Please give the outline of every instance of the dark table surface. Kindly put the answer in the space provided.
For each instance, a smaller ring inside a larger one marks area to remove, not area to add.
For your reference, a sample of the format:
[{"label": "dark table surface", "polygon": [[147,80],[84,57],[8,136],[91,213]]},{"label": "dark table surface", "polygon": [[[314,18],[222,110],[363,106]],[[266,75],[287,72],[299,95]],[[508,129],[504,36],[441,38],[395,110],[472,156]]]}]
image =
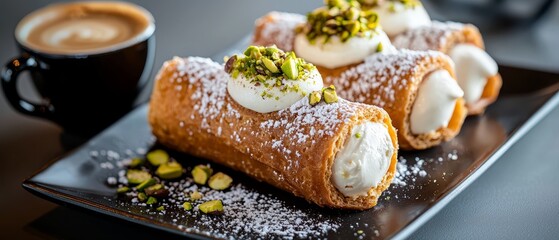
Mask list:
[{"label": "dark table surface", "polygon": [[[415,233],[411,238],[426,239],[556,239],[559,234],[559,162],[559,107],[555,109],[520,140],[486,172]],[[18,114],[9,106],[4,97],[0,97],[0,159],[3,165],[0,169],[0,207],[0,239],[31,239],[35,238],[64,239],[109,239],[126,237],[130,239],[168,239],[176,236],[88,212],[61,207],[26,192],[21,186],[21,181],[50,160],[65,153],[60,142],[61,129],[52,123]],[[175,55],[210,56],[222,51],[251,32],[254,19],[272,10],[304,13],[320,5],[321,0],[309,1],[288,0],[276,1],[227,1],[142,1],[136,2],[152,12],[156,20],[157,47],[155,69],[159,68],[163,61]],[[482,26],[488,51],[502,64],[555,72],[559,72],[559,4],[556,3],[544,17],[534,25],[526,25],[491,28]],[[18,21],[29,12],[54,1],[25,1],[0,2],[0,60],[6,61],[17,55],[13,36],[13,30]],[[35,101],[40,100],[26,75],[19,87],[24,96]],[[452,10],[446,11],[427,2],[425,4],[434,18],[445,19],[453,15]],[[151,86],[144,91],[138,102],[147,102]]]}]

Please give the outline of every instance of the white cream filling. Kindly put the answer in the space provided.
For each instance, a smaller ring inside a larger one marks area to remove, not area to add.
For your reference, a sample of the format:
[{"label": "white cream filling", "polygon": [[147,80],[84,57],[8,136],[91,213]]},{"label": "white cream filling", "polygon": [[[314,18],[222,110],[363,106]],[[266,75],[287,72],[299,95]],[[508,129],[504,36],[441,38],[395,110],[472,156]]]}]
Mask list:
[{"label": "white cream filling", "polygon": [[456,67],[456,72],[457,80],[460,86],[464,91],[464,98],[467,103],[473,103],[479,100],[487,83],[488,78],[497,74],[498,72],[498,67],[496,62],[482,49],[470,44],[458,44],[450,51],[449,55],[454,62]]},{"label": "white cream filling", "polygon": [[386,34],[379,28],[374,32],[372,37],[352,37],[344,43],[336,36],[332,37],[327,43],[323,43],[324,37],[317,38],[315,43],[311,44],[308,40],[305,34],[301,33],[295,37],[294,50],[298,56],[313,64],[331,69],[361,62],[368,56],[376,53],[379,43],[382,44],[382,52],[392,51],[394,48]]},{"label": "white cream filling", "polygon": [[411,8],[406,6],[398,1],[391,1],[374,8],[375,9],[379,17],[380,24],[387,35],[392,37],[402,33],[410,29],[416,28],[424,26],[428,26],[431,24],[431,20],[427,12],[423,6],[418,6]]},{"label": "white cream filling", "polygon": [[332,177],[334,185],[344,196],[349,197],[367,196],[370,189],[377,186],[381,182],[389,167],[395,150],[387,128],[383,123],[368,122],[354,126],[349,137],[346,141],[345,145],[338,153],[333,163],[332,170]]},{"label": "white cream filling", "polygon": [[[312,91],[317,91],[323,89],[323,81],[321,76],[315,68],[305,80],[301,79],[297,80],[282,80],[282,86],[279,87],[275,85],[277,78],[272,78],[267,80],[266,84],[249,81],[243,74],[239,74],[237,78],[230,77],[227,85],[227,89],[231,97],[238,103],[244,107],[260,113],[266,113],[281,110],[289,107],[296,102],[303,98]],[[282,87],[287,87],[287,90],[282,91]],[[299,89],[297,91],[291,90],[295,88]]]},{"label": "white cream filling", "polygon": [[454,111],[456,100],[464,95],[464,93],[458,84],[446,70],[438,70],[429,74],[426,79],[423,80],[419,87],[414,104],[413,104],[410,116],[410,125],[412,134],[421,134],[433,132],[442,127],[446,127],[450,120]]}]

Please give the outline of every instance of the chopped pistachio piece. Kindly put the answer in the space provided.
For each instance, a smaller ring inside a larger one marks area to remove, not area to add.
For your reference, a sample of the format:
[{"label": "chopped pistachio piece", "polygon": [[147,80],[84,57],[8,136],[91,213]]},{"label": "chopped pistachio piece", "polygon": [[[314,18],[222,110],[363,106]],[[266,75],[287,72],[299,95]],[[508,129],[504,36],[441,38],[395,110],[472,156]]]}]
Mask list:
[{"label": "chopped pistachio piece", "polygon": [[183,209],[188,211],[192,210],[193,207],[191,203],[189,202],[184,202],[182,206],[183,206]]},{"label": "chopped pistachio piece", "polygon": [[169,155],[165,151],[161,150],[156,150],[149,152],[146,156],[149,162],[154,166],[158,166],[162,164],[167,163],[169,159]]},{"label": "chopped pistachio piece", "polygon": [[264,57],[263,59],[262,57],[262,62],[263,62],[267,69],[273,73],[275,73],[279,72],[279,70],[273,61],[269,59]]},{"label": "chopped pistachio piece", "polygon": [[152,177],[151,174],[145,171],[132,169],[128,169],[126,175],[127,179],[130,184],[139,184],[151,178]]},{"label": "chopped pistachio piece", "polygon": [[282,65],[281,68],[284,73],[289,79],[293,79],[293,80],[297,79],[298,75],[298,69],[297,62],[295,59],[291,58],[287,58]]},{"label": "chopped pistachio piece", "polygon": [[226,189],[230,187],[232,182],[233,181],[231,177],[226,174],[222,173],[223,172],[218,172],[211,177],[208,182],[209,187],[215,190],[222,190]]},{"label": "chopped pistachio piece", "polygon": [[382,52],[383,50],[383,46],[381,42],[379,42],[379,44],[377,46],[376,52]]},{"label": "chopped pistachio piece", "polygon": [[137,185],[136,188],[139,192],[140,191],[144,190],[146,188],[151,186],[155,184],[156,182],[154,178],[150,178]]},{"label": "chopped pistachio piece", "polygon": [[144,189],[144,192],[148,195],[152,195],[157,191],[163,189],[163,185],[161,184],[157,184],[150,186]]},{"label": "chopped pistachio piece", "polygon": [[143,165],[144,161],[144,159],[140,158],[132,158],[130,163],[129,166],[129,167],[134,168],[138,167],[142,165]]},{"label": "chopped pistachio piece", "polygon": [[139,192],[137,197],[140,202],[142,202],[146,201],[148,197],[147,196],[145,193],[141,192]]},{"label": "chopped pistachio piece", "polygon": [[314,91],[310,93],[309,98],[309,103],[312,107],[313,106],[319,103],[322,99],[322,93],[319,91]]},{"label": "chopped pistachio piece", "polygon": [[128,192],[130,189],[129,187],[123,186],[124,187],[120,187],[117,189],[117,193],[120,194]]},{"label": "chopped pistachio piece", "polygon": [[338,97],[336,91],[335,92],[335,87],[332,85],[323,90],[324,100],[325,102],[329,104],[334,103],[338,101]]},{"label": "chopped pistachio piece", "polygon": [[245,50],[244,55],[248,57],[255,55],[256,52],[260,52],[259,48],[256,46],[250,46]]},{"label": "chopped pistachio piece", "polygon": [[151,197],[151,196],[147,199],[146,204],[151,205],[157,203],[157,199],[155,197]]},{"label": "chopped pistachio piece", "polygon": [[195,183],[202,185],[205,185],[207,181],[212,174],[214,170],[207,165],[196,165],[191,172]]},{"label": "chopped pistachio piece", "polygon": [[361,138],[362,134],[360,133],[356,133],[355,136],[357,138]]},{"label": "chopped pistachio piece", "polygon": [[202,198],[203,198],[203,197],[202,193],[198,192],[199,191],[195,191],[190,194],[190,199],[193,200],[198,200]]},{"label": "chopped pistachio piece", "polygon": [[177,162],[172,161],[174,162],[170,162],[159,165],[159,166],[156,171],[156,175],[163,179],[174,179],[179,177],[182,175],[183,169],[181,165]]},{"label": "chopped pistachio piece", "polygon": [[149,193],[146,192],[151,191],[155,191],[163,188],[163,185],[161,184],[154,184],[154,185],[147,187],[145,190],[145,191],[148,195]]},{"label": "chopped pistachio piece", "polygon": [[223,205],[221,200],[212,200],[203,203],[198,206],[200,210],[201,211],[206,214],[221,214],[223,211]]},{"label": "chopped pistachio piece", "polygon": [[164,206],[160,206],[156,208],[157,211],[161,211],[165,210]]}]

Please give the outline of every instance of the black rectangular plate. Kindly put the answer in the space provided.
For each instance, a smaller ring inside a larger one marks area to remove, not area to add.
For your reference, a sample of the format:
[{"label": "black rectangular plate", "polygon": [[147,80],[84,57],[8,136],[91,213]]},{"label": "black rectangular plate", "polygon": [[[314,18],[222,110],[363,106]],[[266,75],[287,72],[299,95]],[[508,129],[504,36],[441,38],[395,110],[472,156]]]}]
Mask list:
[{"label": "black rectangular plate", "polygon": [[[244,186],[247,190],[275,198],[291,211],[301,210],[313,222],[327,222],[337,224],[337,231],[329,231],[321,237],[345,239],[358,237],[369,238],[405,238],[429,219],[479,176],[515,142],[559,103],[559,75],[530,70],[499,66],[504,82],[500,97],[482,116],[468,118],[458,136],[451,141],[429,150],[399,153],[411,173],[401,178],[407,185],[394,184],[383,195],[375,208],[365,211],[348,211],[325,209],[313,205],[288,193],[271,188],[266,184],[257,182],[241,174],[215,166],[220,170],[232,175],[236,182]],[[106,184],[107,177],[116,176],[119,168],[108,169],[101,166],[103,162],[114,161],[106,153],[93,158],[91,152],[102,153],[109,150],[122,156],[139,154],[134,150],[141,149],[162,148],[155,143],[146,119],[147,105],[143,105],[79,148],[60,159],[56,159],[23,182],[23,187],[33,193],[55,202],[72,205],[147,226],[195,238],[232,238],[261,237],[260,233],[248,231],[236,236],[227,226],[208,227],[188,216],[174,222],[177,209],[169,209],[164,215],[147,213],[139,207],[118,199],[114,188]],[[173,157],[188,167],[207,161],[169,150]],[[418,161],[423,163],[422,168],[427,175],[413,173],[413,167],[418,165]]]}]

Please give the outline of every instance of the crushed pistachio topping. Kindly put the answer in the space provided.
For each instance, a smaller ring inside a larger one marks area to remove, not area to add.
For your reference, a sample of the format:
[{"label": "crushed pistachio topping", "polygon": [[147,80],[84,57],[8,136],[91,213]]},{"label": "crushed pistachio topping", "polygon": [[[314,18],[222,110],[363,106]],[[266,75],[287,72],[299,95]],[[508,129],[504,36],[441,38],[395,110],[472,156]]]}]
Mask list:
[{"label": "crushed pistachio topping", "polygon": [[362,134],[360,133],[356,133],[355,136],[357,138],[361,138],[362,136]]},{"label": "crushed pistachio topping", "polygon": [[297,58],[294,52],[285,52],[274,46],[267,47],[249,46],[243,54],[233,56],[227,59],[225,66],[225,71],[231,74],[232,78],[237,78],[240,73],[252,82],[269,85],[268,80],[277,79],[272,85],[283,86],[282,80],[296,80],[305,79],[311,71],[315,69],[314,65],[307,63],[302,58]]},{"label": "crushed pistachio topping", "polygon": [[322,37],[325,44],[334,36],[338,36],[343,43],[353,37],[373,37],[377,27],[379,26],[379,21],[377,13],[371,10],[362,10],[359,3],[353,0],[327,0],[325,7],[319,8],[307,14],[307,22],[297,27],[296,32],[306,34],[307,38],[311,44],[315,44],[320,37]]},{"label": "crushed pistachio topping", "polygon": [[309,94],[309,104],[312,106],[317,105],[321,100],[325,100],[323,101],[328,104],[334,103],[338,101],[338,97],[334,85],[329,85],[331,86],[325,87],[320,91],[314,91]]},{"label": "crushed pistachio topping", "polygon": [[279,49],[275,46],[266,47],[250,46],[242,54],[232,56],[226,60],[225,67],[225,71],[231,75],[231,77],[236,78],[241,74],[249,81],[256,86],[263,86],[267,89],[260,93],[261,97],[279,100],[279,97],[271,93],[271,88],[279,88],[282,93],[291,92],[301,93],[302,96],[308,94],[300,89],[299,85],[288,81],[300,80],[305,81],[311,77],[312,72],[316,70],[315,66],[296,56],[294,52],[285,52]]}]

